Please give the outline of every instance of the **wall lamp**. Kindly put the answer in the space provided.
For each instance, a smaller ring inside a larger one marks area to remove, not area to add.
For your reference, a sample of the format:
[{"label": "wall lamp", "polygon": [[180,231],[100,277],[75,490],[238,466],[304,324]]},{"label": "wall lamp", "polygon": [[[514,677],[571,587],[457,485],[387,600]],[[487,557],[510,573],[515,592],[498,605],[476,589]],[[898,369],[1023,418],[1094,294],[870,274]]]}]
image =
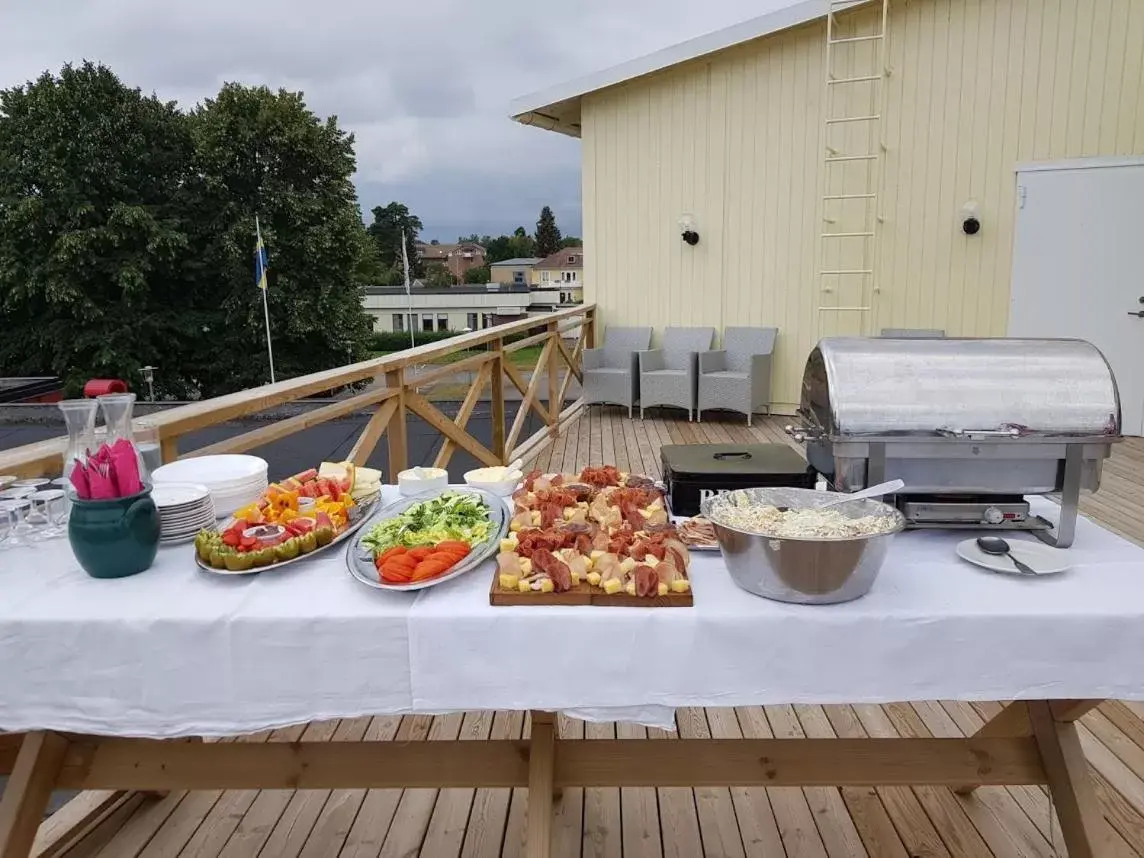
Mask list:
[{"label": "wall lamp", "polygon": [[679,219],[679,225],[682,240],[692,247],[699,243],[699,235],[697,231],[694,216],[688,213],[684,213]]}]

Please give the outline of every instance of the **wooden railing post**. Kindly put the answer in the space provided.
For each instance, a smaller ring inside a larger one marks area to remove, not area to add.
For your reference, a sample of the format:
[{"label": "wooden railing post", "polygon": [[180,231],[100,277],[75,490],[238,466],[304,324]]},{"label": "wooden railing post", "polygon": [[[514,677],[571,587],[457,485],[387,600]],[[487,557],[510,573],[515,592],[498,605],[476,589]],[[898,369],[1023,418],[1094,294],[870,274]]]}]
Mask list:
[{"label": "wooden railing post", "polygon": [[551,339],[547,364],[548,402],[549,420],[548,418],[549,435],[554,438],[558,434],[559,416],[563,406],[562,394],[563,388],[559,387],[559,362],[560,358],[558,344],[561,336],[558,322],[550,322],[547,327]]},{"label": "wooden railing post", "polygon": [[503,338],[499,338],[489,344],[489,349],[495,353],[492,365],[490,383],[491,423],[491,449],[502,463],[507,464],[505,442],[504,362]]},{"label": "wooden railing post", "polygon": [[388,482],[396,483],[397,474],[408,467],[408,457],[404,368],[400,367],[385,373],[386,387],[399,390],[395,400],[397,404],[388,424],[387,432],[389,469]]},{"label": "wooden railing post", "polygon": [[162,461],[165,465],[178,459],[178,441],[177,437],[172,436],[160,438],[160,452]]},{"label": "wooden railing post", "polygon": [[584,333],[583,340],[585,348],[595,348],[595,337],[596,315],[595,307],[586,311],[584,319]]}]

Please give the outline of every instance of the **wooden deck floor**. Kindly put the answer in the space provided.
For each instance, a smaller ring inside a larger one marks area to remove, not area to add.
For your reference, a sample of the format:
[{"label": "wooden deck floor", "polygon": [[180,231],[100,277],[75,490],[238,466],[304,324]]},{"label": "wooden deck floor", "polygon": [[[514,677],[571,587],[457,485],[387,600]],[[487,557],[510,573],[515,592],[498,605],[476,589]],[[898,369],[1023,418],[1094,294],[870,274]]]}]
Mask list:
[{"label": "wooden deck floor", "polygon": [[[1064,854],[1047,793],[1039,787],[984,788],[962,799],[945,788],[570,789],[557,805],[553,855],[614,858],[728,856],[779,858],[950,856],[1051,856]],[[254,791],[173,793],[162,798],[134,796],[66,854],[71,858],[246,858],[411,856],[485,858],[522,855],[525,820],[524,790],[427,790]],[[626,724],[590,724],[561,718],[561,734],[577,737],[650,737],[665,742],[700,737],[956,736],[973,732],[999,705],[934,702],[877,706],[797,706],[679,710],[677,735]],[[557,471],[613,462],[629,470],[658,474],[660,444],[735,441],[785,441],[779,420],[761,421],[750,431],[740,421],[693,424],[669,419],[627,420],[617,410],[595,411],[582,417],[537,460],[540,467]],[[1104,811],[1114,831],[1114,856],[1144,856],[1144,705],[1109,701],[1080,721],[1082,738]],[[475,712],[442,716],[379,717],[320,723],[241,738],[236,741],[391,739],[406,740],[513,738],[528,734],[527,718],[520,713]],[[1100,494],[1084,502],[1084,512],[1124,535],[1144,544],[1144,439],[1118,445]]]}]

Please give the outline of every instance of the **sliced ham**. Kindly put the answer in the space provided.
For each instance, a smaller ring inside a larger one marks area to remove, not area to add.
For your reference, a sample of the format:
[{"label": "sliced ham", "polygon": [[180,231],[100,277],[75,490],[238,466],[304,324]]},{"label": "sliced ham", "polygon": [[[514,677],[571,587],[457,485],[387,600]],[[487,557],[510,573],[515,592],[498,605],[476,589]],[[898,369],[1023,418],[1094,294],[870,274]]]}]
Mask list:
[{"label": "sliced ham", "polygon": [[644,564],[641,564],[636,566],[633,572],[637,596],[644,597],[654,596],[658,594],[658,590],[659,578],[654,569]]},{"label": "sliced ham", "polygon": [[546,549],[539,549],[533,553],[532,560],[534,566],[552,579],[555,591],[562,592],[569,590],[572,586],[571,571],[566,563],[559,559],[550,551]]}]

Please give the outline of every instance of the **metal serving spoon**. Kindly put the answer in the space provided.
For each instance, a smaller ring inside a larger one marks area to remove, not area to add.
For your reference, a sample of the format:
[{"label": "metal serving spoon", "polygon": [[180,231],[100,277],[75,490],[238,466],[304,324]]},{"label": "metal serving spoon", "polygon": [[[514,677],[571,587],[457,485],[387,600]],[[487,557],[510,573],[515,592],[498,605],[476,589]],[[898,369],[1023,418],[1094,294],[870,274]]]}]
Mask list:
[{"label": "metal serving spoon", "polygon": [[875,485],[854,493],[841,495],[816,508],[823,509],[851,501],[881,497],[888,494],[893,494],[906,486],[900,478]]},{"label": "metal serving spoon", "polygon": [[975,540],[977,545],[984,553],[995,556],[1007,556],[1022,575],[1038,575],[1036,571],[1012,555],[1009,543],[1004,539],[997,537],[979,537]]}]

